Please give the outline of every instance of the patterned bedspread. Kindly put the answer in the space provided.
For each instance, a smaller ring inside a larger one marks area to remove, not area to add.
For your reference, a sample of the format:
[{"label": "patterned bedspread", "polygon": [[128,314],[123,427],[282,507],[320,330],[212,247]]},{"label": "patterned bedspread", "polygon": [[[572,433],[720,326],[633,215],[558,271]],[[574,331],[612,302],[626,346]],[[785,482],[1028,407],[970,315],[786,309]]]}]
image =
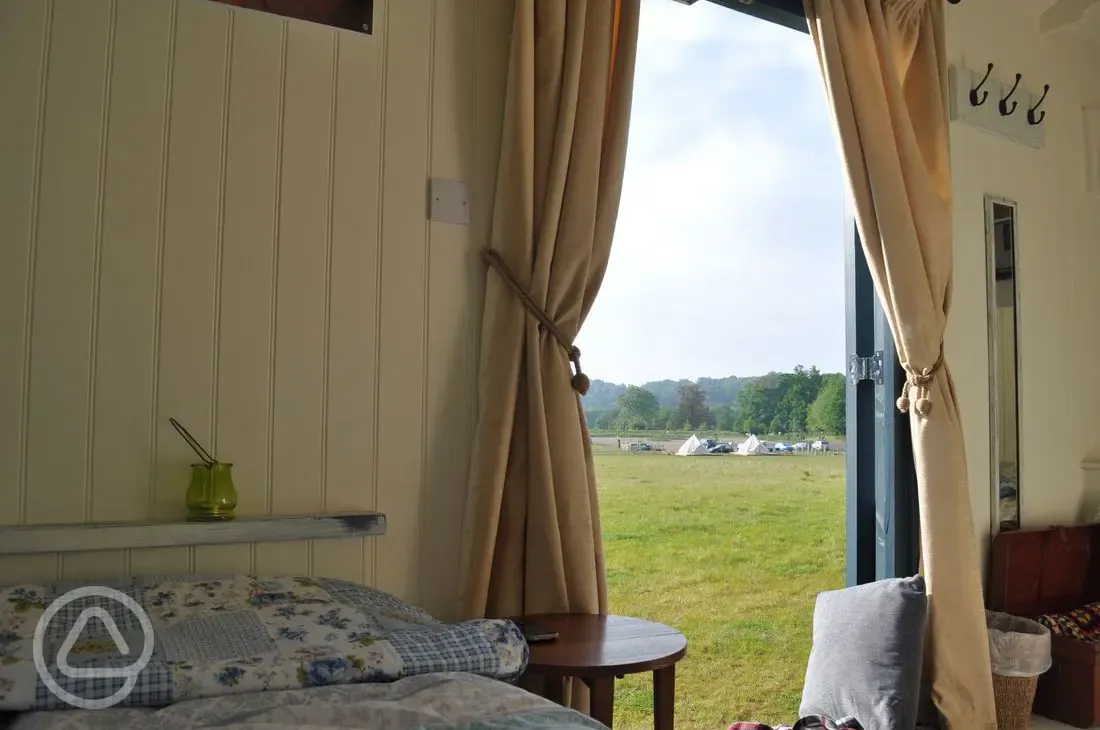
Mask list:
[{"label": "patterned bedspread", "polygon": [[600,724],[572,710],[563,708],[514,686],[468,674],[430,674],[407,678],[390,684],[328,686],[307,690],[277,691],[185,701],[163,709],[135,708],[111,708],[99,711],[80,710],[21,713],[10,730],[174,730],[236,727],[242,730],[323,730],[348,729],[393,730],[601,730]]},{"label": "patterned bedspread", "polygon": [[[87,595],[62,605],[71,585],[23,585],[0,589],[0,710],[37,710],[69,707],[59,694],[92,701],[111,697],[133,683],[121,705],[157,707],[195,698],[357,683],[385,682],[433,672],[465,672],[511,682],[527,667],[528,647],[517,625],[507,620],[479,620],[447,625],[384,592],[342,580],[284,577],[176,575],[135,578],[107,584],[148,614],[148,627],[123,599]],[[33,638],[40,622],[42,663],[57,688],[51,688],[36,669]],[[133,681],[119,675],[145,655],[149,659]],[[152,648],[147,650],[146,635],[152,635]]]}]

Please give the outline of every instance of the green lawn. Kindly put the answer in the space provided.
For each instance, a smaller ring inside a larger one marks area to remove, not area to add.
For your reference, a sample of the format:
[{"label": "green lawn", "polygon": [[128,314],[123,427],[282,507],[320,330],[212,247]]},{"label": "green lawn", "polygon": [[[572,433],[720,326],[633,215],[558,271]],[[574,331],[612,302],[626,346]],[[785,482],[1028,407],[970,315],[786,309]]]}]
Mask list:
[{"label": "green lawn", "polygon": [[[811,639],[812,607],[817,592],[843,585],[845,532],[844,459],[839,456],[740,457],[728,456],[682,458],[661,454],[630,454],[596,447],[611,612],[654,619],[679,628],[688,638],[688,655],[677,668],[677,727],[722,730],[735,719],[789,724],[795,721]],[[634,675],[617,682],[615,728],[652,728],[652,685],[650,675]]]}]

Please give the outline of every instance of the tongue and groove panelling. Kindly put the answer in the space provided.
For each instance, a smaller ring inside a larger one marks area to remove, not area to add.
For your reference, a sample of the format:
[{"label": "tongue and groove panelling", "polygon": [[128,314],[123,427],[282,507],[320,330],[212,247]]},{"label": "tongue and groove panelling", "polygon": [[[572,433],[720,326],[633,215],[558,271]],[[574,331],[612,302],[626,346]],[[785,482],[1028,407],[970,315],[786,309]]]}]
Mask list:
[{"label": "tongue and groove panelling", "polygon": [[[0,7],[0,108],[15,109],[0,124],[0,524],[180,519],[192,455],[166,421],[173,415],[233,466],[242,516],[375,509],[389,516],[389,533],[380,538],[154,549],[0,558],[0,583],[60,578],[85,579],[164,571],[313,573],[365,581],[446,615],[455,610],[465,484],[476,413],[477,357],[484,275],[475,254],[486,238],[496,168],[511,24],[511,0],[376,0],[374,36],[338,30],[201,0],[6,0]],[[471,226],[461,227],[426,220],[426,183],[431,176],[465,180],[471,189]]]}]

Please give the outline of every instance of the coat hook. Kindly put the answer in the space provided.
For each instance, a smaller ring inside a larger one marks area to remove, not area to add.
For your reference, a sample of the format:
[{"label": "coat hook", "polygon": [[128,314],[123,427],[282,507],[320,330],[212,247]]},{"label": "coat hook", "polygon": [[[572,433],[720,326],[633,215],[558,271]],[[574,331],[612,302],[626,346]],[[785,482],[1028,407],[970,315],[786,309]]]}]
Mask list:
[{"label": "coat hook", "polygon": [[1036,115],[1036,112],[1043,103],[1050,89],[1050,85],[1045,83],[1043,94],[1033,107],[1029,108],[1027,114],[1028,123],[1033,126],[1042,123],[1046,113],[1044,109],[1040,114]]},{"label": "coat hook", "polygon": [[969,98],[971,105],[976,107],[982,105],[988,97],[988,91],[983,91],[980,99],[978,93],[982,88],[990,76],[994,67],[994,63],[989,63],[985,75],[975,88],[970,90]]},{"label": "coat hook", "polygon": [[1006,116],[1010,115],[1016,110],[1018,103],[1013,99],[1011,107],[1009,109],[1008,102],[1018,88],[1023,74],[1017,73],[1015,77],[1015,82],[1005,97],[1000,100],[999,105],[999,109],[1002,116]]}]

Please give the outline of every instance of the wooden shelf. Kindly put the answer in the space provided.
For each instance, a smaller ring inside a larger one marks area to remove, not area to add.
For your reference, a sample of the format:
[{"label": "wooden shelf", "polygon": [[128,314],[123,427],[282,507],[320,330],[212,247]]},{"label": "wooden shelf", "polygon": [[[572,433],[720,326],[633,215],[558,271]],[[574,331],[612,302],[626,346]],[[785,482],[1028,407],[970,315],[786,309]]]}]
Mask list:
[{"label": "wooden shelf", "polygon": [[0,555],[9,555],[180,546],[316,539],[384,535],[386,530],[386,516],[380,513],[364,512],[324,515],[273,517],[249,517],[217,522],[123,523],[97,523],[7,526],[0,527]]}]

